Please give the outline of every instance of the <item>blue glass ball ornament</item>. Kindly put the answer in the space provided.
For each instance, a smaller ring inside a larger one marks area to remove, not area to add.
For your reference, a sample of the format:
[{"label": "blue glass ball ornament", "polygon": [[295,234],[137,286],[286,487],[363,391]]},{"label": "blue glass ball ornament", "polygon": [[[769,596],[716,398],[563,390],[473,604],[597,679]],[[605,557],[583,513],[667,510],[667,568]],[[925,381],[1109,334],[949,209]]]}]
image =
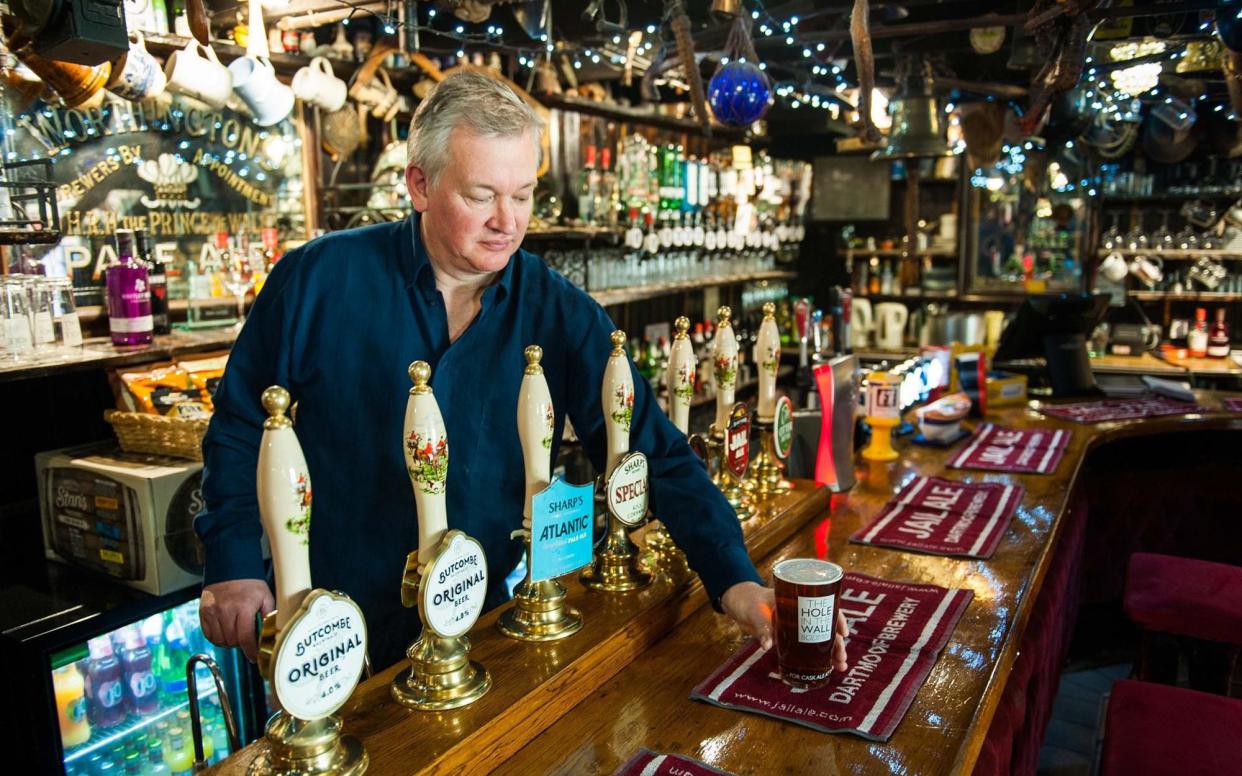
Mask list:
[{"label": "blue glass ball ornament", "polygon": [[707,99],[717,119],[728,126],[746,127],[764,116],[772,101],[771,90],[767,77],[756,65],[748,62],[733,61],[719,68],[709,82]]}]

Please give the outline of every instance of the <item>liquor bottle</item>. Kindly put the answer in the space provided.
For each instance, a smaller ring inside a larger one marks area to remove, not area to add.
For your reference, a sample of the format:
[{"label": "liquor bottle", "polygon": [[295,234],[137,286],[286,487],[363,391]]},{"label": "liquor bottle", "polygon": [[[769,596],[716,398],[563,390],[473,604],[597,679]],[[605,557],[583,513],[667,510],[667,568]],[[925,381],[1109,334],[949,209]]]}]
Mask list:
[{"label": "liquor bottle", "polygon": [[88,641],[89,659],[87,671],[89,710],[91,724],[100,729],[111,728],[124,721],[126,714],[123,699],[123,681],[121,664],[114,653],[109,637],[103,636]]},{"label": "liquor bottle", "polygon": [[619,196],[618,179],[611,167],[611,147],[603,147],[600,152],[601,161],[599,174],[598,201],[596,220],[599,225],[611,228],[616,228],[618,220]]},{"label": "liquor bottle", "polygon": [[135,246],[137,256],[147,269],[154,334],[170,334],[170,326],[166,268],[163,262],[158,260],[152,250],[150,236],[146,229],[134,229]]},{"label": "liquor bottle", "polygon": [[152,342],[153,324],[147,270],[135,257],[134,231],[122,229],[115,234],[118,262],[106,269],[105,280],[111,342],[117,346],[148,344]]},{"label": "liquor bottle", "polygon": [[1187,336],[1188,351],[1191,357],[1206,357],[1209,334],[1206,319],[1206,308],[1197,308],[1195,314],[1195,324]]},{"label": "liquor bottle", "polygon": [[584,166],[579,173],[577,190],[578,196],[578,216],[586,224],[594,224],[596,219],[595,208],[595,202],[598,191],[598,174],[595,168],[596,160],[596,147],[590,144],[586,148]]},{"label": "liquor bottle", "polygon": [[1207,356],[1215,358],[1225,358],[1229,355],[1230,347],[1230,337],[1226,319],[1226,310],[1222,308],[1217,308],[1215,322],[1212,326],[1209,335],[1207,350]]}]

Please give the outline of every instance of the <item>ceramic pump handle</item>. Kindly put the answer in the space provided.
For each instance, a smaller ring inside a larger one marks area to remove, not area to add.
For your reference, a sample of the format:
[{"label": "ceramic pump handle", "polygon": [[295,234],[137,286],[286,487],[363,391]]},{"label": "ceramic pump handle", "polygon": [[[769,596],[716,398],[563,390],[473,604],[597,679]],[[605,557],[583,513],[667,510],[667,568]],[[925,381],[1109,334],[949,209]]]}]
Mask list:
[{"label": "ceramic pump handle", "polygon": [[522,448],[525,466],[526,495],[524,505],[524,528],[531,529],[532,498],[549,485],[551,477],[551,452],[555,430],[554,409],[549,390],[540,361],[542,357],[542,348],[532,344],[525,349],[526,366],[519,394],[517,414],[518,433]]},{"label": "ceramic pump handle", "polygon": [[764,316],[759,329],[754,349],[754,361],[758,368],[758,416],[761,421],[772,421],[775,412],[777,375],[780,359],[780,334],[774,317],[775,305],[769,301],[763,305]]},{"label": "ceramic pump handle", "polygon": [[418,563],[427,563],[447,531],[447,522],[445,502],[449,454],[445,426],[437,403],[430,386],[431,368],[425,361],[415,361],[410,366],[408,372],[414,386],[410,390],[404,419],[403,448],[406,465],[414,491],[418,522]]},{"label": "ceramic pump handle", "polygon": [[625,352],[626,335],[624,331],[619,330],[612,332],[611,339],[613,347],[605,368],[602,389],[602,401],[607,441],[606,476],[610,475],[621,458],[629,452],[630,434],[634,400],[634,384],[628,357]]},{"label": "ceramic pump handle", "polygon": [[307,465],[291,421],[285,414],[290,404],[290,395],[283,387],[273,386],[263,392],[261,402],[269,416],[265,422],[258,456],[257,477],[257,493],[261,522],[270,544],[276,589],[277,629],[282,629],[312,587],[308,552],[312,491]]},{"label": "ceramic pump handle", "polygon": [[738,362],[738,348],[731,324],[731,309],[725,305],[718,309],[717,331],[713,343],[713,365],[717,399],[715,426],[718,432],[724,434],[735,399]]},{"label": "ceramic pump handle", "polygon": [[690,320],[684,315],[675,320],[676,333],[673,339],[665,380],[668,397],[668,414],[673,423],[683,434],[687,434],[691,400],[693,396],[696,371],[696,360],[692,344],[687,335]]}]

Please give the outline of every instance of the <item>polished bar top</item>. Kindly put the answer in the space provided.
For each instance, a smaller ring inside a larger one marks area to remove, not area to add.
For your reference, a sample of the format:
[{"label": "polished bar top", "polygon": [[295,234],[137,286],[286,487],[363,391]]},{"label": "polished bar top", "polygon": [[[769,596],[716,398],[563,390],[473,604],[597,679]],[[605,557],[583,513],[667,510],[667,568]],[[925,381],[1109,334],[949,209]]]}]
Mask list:
[{"label": "polished bar top", "polygon": [[[691,691],[738,648],[744,637],[734,624],[707,611],[698,612],[496,771],[502,774],[611,774],[641,747],[695,758],[737,774],[813,773],[818,774],[967,774],[971,771],[1005,685],[1033,603],[1049,563],[1054,538],[1086,451],[1106,441],[1129,436],[1219,428],[1242,430],[1242,414],[1210,413],[1088,425],[1050,419],[1029,408],[1010,408],[989,413],[989,420],[1011,427],[1039,426],[1070,429],[1074,435],[1056,471],[1048,476],[945,469],[946,451],[898,441],[899,461],[860,467],[860,481],[850,493],[834,497],[831,515],[810,524],[759,565],[766,577],[775,561],[788,557],[826,557],[849,570],[889,579],[972,589],[975,595],[936,664],[890,741],[881,744],[846,734],[828,734],[758,715],[717,707],[688,699]],[[1022,503],[993,557],[987,561],[934,556],[848,543],[848,537],[871,520],[903,482],[917,475],[1020,483],[1026,490]],[[1219,408],[1219,395],[1201,392],[1202,404]]]},{"label": "polished bar top", "polygon": [[[582,631],[562,641],[538,644],[515,641],[499,634],[494,622],[507,606],[483,615],[470,633],[472,658],[490,671],[494,685],[486,695],[470,706],[445,712],[408,711],[391,698],[390,686],[397,673],[409,665],[404,660],[360,684],[340,713],[346,733],[360,738],[371,759],[367,774],[483,773],[495,768],[651,647],[697,610],[703,609],[710,618],[725,618],[711,610],[697,577],[682,564],[662,566],[654,584],[642,591],[613,594],[585,589],[574,576],[560,578],[567,590],[566,605],[580,610],[584,620]],[[749,553],[756,561],[788,542],[804,525],[827,514],[830,493],[812,482],[797,481],[793,490],[769,501],[761,512],[742,525]],[[208,772],[241,775],[268,747],[262,738]],[[383,623],[370,622],[368,630],[386,627]]]}]

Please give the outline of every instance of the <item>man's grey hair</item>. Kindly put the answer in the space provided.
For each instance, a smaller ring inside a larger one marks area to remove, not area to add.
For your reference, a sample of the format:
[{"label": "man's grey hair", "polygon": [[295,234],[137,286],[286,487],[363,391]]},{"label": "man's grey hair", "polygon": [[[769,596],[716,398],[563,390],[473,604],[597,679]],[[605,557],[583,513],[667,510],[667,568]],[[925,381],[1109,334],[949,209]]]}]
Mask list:
[{"label": "man's grey hair", "polygon": [[438,83],[418,107],[412,119],[407,144],[407,165],[418,165],[433,185],[449,162],[448,138],[455,128],[464,125],[483,137],[515,137],[532,131],[537,154],[541,154],[540,137],[545,124],[543,118],[503,81],[468,69],[453,74]]}]

